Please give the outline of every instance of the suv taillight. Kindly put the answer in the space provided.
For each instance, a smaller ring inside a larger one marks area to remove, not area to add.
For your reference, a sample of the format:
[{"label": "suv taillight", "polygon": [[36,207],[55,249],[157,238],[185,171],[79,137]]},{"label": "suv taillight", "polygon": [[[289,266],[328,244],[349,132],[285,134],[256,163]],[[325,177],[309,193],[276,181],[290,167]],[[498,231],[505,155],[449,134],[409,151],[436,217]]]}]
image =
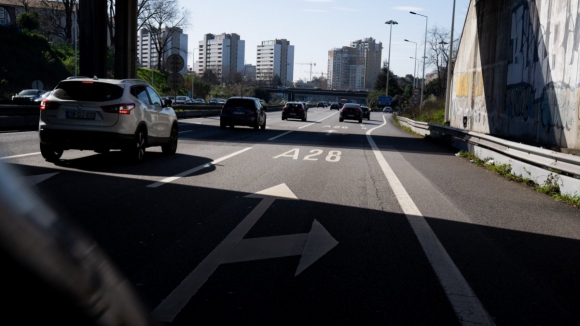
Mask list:
[{"label": "suv taillight", "polygon": [[42,100],[40,106],[40,110],[55,110],[59,108],[61,104],[57,103],[51,102],[45,99],[46,100]]},{"label": "suv taillight", "polygon": [[287,110],[287,108],[285,105],[282,109],[283,111]]},{"label": "suv taillight", "polygon": [[130,114],[135,105],[134,103],[125,103],[123,104],[112,105],[106,106],[102,106],[101,108],[104,112],[111,113],[126,114]]}]

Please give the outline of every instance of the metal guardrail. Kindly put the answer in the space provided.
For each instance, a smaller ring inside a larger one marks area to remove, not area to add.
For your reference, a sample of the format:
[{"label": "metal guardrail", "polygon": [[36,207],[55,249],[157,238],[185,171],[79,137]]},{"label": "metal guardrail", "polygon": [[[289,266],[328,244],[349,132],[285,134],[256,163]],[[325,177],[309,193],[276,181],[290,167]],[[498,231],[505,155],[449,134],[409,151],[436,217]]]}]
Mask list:
[{"label": "metal guardrail", "polygon": [[471,131],[467,131],[450,127],[425,123],[416,121],[406,118],[398,117],[400,121],[412,127],[428,131],[451,136],[466,142],[491,149],[510,157],[527,162],[534,165],[553,169],[577,176],[580,176],[580,157],[574,155],[557,152],[550,150],[506,140],[492,136]]}]

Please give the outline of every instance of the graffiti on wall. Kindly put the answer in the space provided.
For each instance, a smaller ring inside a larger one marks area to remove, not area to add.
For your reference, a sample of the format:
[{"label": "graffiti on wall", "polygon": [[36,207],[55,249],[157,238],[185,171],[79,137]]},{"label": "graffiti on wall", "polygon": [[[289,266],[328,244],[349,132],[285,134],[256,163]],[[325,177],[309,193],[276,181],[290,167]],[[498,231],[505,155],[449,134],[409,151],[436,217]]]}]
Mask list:
[{"label": "graffiti on wall", "polygon": [[[455,71],[453,109],[450,116],[452,125],[480,132],[490,133],[515,139],[538,141],[564,147],[580,148],[580,0],[555,1],[545,0],[513,0],[497,13],[498,24],[505,24],[505,28],[497,29],[509,34],[495,37],[497,52],[485,53],[487,59],[491,56],[492,60],[486,60],[486,66],[482,67],[482,54],[466,57]],[[478,44],[483,52],[492,47],[488,44]],[[487,9],[487,2],[481,2],[478,8],[483,11]],[[468,117],[468,126],[464,125],[462,117]],[[510,17],[509,21],[501,22],[500,17]],[[477,19],[475,14],[467,19]],[[509,44],[500,40],[508,38]],[[508,55],[495,54],[504,51]],[[477,30],[471,32],[477,35]]]}]

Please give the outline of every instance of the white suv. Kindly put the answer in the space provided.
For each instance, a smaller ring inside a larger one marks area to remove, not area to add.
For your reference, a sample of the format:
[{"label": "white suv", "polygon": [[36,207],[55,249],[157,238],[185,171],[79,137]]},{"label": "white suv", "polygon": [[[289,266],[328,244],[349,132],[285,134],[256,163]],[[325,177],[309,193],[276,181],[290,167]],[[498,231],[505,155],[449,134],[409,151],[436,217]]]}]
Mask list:
[{"label": "white suv", "polygon": [[132,162],[140,162],[144,157],[146,147],[161,146],[163,153],[170,155],[176,153],[178,138],[178,126],[176,114],[167,101],[165,104],[154,89],[146,81],[135,79],[100,79],[96,78],[72,78],[61,81],[48,97],[41,102],[39,130],[41,155],[49,162],[58,161],[66,149],[93,150],[98,153],[106,153],[112,149],[120,149]]}]

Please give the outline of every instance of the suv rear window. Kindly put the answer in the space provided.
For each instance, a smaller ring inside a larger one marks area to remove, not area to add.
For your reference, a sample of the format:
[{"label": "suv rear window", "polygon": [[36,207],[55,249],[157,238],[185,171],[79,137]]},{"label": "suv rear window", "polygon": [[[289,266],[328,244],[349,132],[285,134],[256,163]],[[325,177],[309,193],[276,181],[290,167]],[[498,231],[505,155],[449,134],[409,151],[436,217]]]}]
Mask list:
[{"label": "suv rear window", "polygon": [[106,83],[102,83],[89,81],[62,81],[53,92],[53,96],[63,100],[87,101],[90,102],[104,102],[119,99],[122,97],[124,89],[119,86]]},{"label": "suv rear window", "polygon": [[227,107],[236,108],[244,108],[253,109],[255,108],[255,104],[253,100],[237,99],[231,99],[226,102],[225,106]]}]

